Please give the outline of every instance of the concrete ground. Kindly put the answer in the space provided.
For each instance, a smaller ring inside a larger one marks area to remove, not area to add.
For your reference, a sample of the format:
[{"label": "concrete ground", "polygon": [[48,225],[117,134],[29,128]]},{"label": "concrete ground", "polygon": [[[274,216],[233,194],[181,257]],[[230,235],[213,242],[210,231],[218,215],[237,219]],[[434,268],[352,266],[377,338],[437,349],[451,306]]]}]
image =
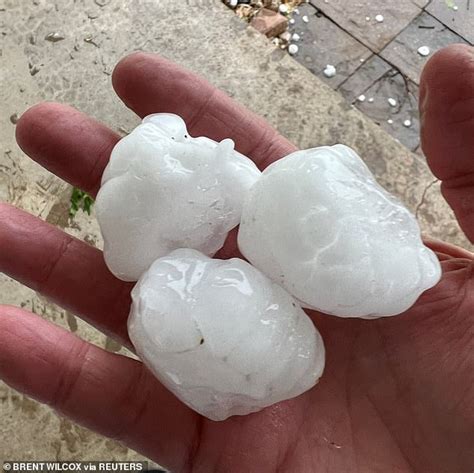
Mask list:
[{"label": "concrete ground", "polygon": [[[402,199],[417,215],[424,231],[435,237],[468,246],[450,211],[440,197],[438,184],[428,170],[422,158],[410,152],[328,86],[295,61],[237,18],[219,1],[127,0],[0,0],[0,140],[0,198],[31,212],[98,246],[101,242],[94,219],[81,214],[71,223],[67,216],[70,188],[24,156],[14,142],[15,116],[40,100],[54,100],[71,104],[103,121],[118,131],[129,130],[137,123],[137,118],[114,96],[110,81],[110,74],[115,63],[130,51],[139,50],[158,52],[203,75],[238,101],[261,114],[283,134],[302,147],[342,142],[354,147],[366,161],[383,185]],[[118,443],[98,436],[74,424],[0,383],[0,460],[17,459],[67,460],[136,459],[141,457]],[[120,351],[118,345],[62,309],[51,304],[38,294],[3,276],[0,280],[0,302],[22,306],[109,350]],[[64,36],[64,40],[56,42],[44,40],[50,32]]]}]

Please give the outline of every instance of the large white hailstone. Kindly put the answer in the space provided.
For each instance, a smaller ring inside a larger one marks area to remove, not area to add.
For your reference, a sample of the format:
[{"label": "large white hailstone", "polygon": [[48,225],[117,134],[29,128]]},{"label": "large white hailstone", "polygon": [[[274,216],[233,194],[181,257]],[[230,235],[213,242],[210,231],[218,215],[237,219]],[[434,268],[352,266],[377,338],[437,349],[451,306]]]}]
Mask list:
[{"label": "large white hailstone", "polygon": [[212,259],[194,250],[179,249],[155,261],[142,276],[132,291],[133,302],[128,323],[129,336],[139,356],[160,381],[182,401],[201,414],[213,420],[223,420],[232,415],[242,415],[257,411],[274,403],[297,396],[314,386],[324,370],[325,352],[322,338],[307,315],[286,291],[243,260],[238,259],[222,260]]},{"label": "large white hailstone", "polygon": [[239,224],[243,199],[251,185],[258,179],[260,172],[252,161],[236,151],[232,140],[224,140],[219,143],[205,137],[192,138],[187,132],[185,123],[179,116],[171,114],[155,114],[146,117],[138,127],[117,143],[112,152],[110,161],[104,172],[96,206],[98,219],[104,239],[105,260],[109,268],[118,278],[128,281],[136,281],[155,259],[181,247],[193,248],[211,256],[221,248],[229,231]]},{"label": "large white hailstone", "polygon": [[423,245],[416,219],[397,198],[391,195],[378,184],[368,168],[353,150],[343,144],[295,152],[269,166],[249,193],[244,204],[238,238],[239,248],[246,258],[264,273],[283,286],[306,307],[342,317],[374,318],[402,313],[410,307],[423,292],[437,283],[441,274],[440,265],[434,253]]}]

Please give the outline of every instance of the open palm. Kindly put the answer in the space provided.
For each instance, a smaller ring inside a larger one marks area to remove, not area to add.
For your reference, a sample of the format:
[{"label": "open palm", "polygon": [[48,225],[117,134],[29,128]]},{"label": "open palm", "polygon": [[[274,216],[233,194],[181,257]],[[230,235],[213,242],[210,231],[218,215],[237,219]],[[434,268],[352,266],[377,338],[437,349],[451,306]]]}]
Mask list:
[{"label": "open palm", "polygon": [[[176,472],[292,472],[389,472],[458,473],[474,471],[474,267],[471,253],[444,243],[431,243],[442,263],[443,280],[403,316],[371,321],[344,319],[311,313],[327,345],[326,372],[318,385],[304,394],[251,415],[213,423],[190,410],[163,387],[140,362],[102,350],[28,312],[8,306],[0,306],[0,377],[17,389],[42,402],[47,403],[78,422],[109,437],[115,438]],[[106,269],[101,252],[20,210],[0,204],[0,269],[128,345],[126,329],[131,285],[115,279]],[[218,140],[231,136],[239,150],[253,158],[260,168],[296,149],[260,119],[199,78],[158,56],[140,53],[127,57],[117,66],[112,80],[120,98],[140,116],[159,111],[175,112],[185,118],[193,135],[203,134]],[[467,236],[474,240],[474,54],[469,47],[453,46],[435,55],[424,70],[421,93],[423,146],[433,173],[443,181],[443,191]],[[46,103],[34,107],[24,114],[17,126],[17,140],[27,154],[57,175],[92,194],[98,191],[101,175],[118,136],[103,125],[64,105]],[[235,233],[230,236],[220,257],[236,255]]]}]

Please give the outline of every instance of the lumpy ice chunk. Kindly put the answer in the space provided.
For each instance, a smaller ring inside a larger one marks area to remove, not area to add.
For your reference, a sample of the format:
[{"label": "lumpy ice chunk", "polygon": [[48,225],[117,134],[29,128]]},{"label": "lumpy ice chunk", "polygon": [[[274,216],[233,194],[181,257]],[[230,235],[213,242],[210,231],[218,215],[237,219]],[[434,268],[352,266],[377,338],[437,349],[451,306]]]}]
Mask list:
[{"label": "lumpy ice chunk", "polygon": [[260,173],[252,161],[235,151],[232,139],[217,143],[205,137],[192,138],[188,133],[184,121],[178,116],[171,114],[155,114],[146,117],[140,125],[114,147],[110,161],[104,172],[96,206],[98,219],[104,239],[104,256],[109,268],[118,278],[129,281],[136,281],[155,259],[181,247],[193,248],[211,256],[222,246],[229,231],[239,224],[243,199],[247,191],[258,178]]},{"label": "lumpy ice chunk", "polygon": [[378,184],[368,168],[353,150],[343,145],[337,145],[295,152],[269,166],[249,193],[244,205],[238,239],[239,248],[248,260],[268,276],[282,285],[306,307],[339,316],[373,318],[398,314],[408,309],[424,291],[436,284],[440,278],[440,265],[434,253],[423,244],[415,217],[401,203]]},{"label": "lumpy ice chunk", "polygon": [[242,415],[257,411],[274,403],[297,396],[314,386],[323,372],[325,356],[323,341],[308,316],[287,292],[246,262],[239,259],[222,260],[212,259],[194,250],[179,249],[155,261],[142,276],[132,291],[133,302],[128,323],[129,336],[139,356],[160,381],[182,401],[201,414],[213,420],[222,420],[233,415]]}]

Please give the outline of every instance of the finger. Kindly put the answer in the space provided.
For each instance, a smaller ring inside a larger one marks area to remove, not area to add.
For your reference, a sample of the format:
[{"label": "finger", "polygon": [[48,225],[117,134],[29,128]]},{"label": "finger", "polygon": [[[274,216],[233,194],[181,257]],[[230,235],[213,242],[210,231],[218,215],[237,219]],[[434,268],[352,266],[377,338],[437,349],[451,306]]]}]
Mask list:
[{"label": "finger", "polygon": [[0,378],[16,389],[41,402],[46,403],[77,422],[108,437],[120,440],[136,450],[176,471],[181,471],[190,455],[196,433],[198,416],[178,400],[157,381],[141,363],[126,357],[110,353],[84,341],[72,334],[28,312],[8,306],[0,306]]},{"label": "finger", "polygon": [[229,137],[234,140],[239,151],[253,159],[258,166],[262,169],[272,162],[296,150],[295,146],[283,137],[262,118],[240,105],[201,77],[158,55],[143,53],[134,53],[119,62],[114,71],[112,79],[115,90],[124,103],[142,117],[152,113],[161,112],[175,113],[183,117],[191,134],[207,136],[218,141]]},{"label": "finger", "polygon": [[442,182],[441,188],[444,196],[454,211],[461,227],[471,241],[474,241],[474,81],[474,48],[464,45],[452,45],[436,53],[427,63],[422,73],[420,94],[421,128],[422,147],[432,171]]},{"label": "finger", "polygon": [[80,188],[93,195],[98,191],[103,171],[109,159],[111,151],[120,137],[104,125],[69,106],[56,103],[42,103],[31,108],[21,116],[16,128],[16,139],[23,151],[42,166],[73,185]]},{"label": "finger", "polygon": [[130,293],[132,285],[119,280],[110,273],[104,262],[102,252],[25,212],[7,204],[0,204],[0,271],[41,293],[62,307],[78,315],[102,331],[118,339],[123,343],[128,343],[126,324],[131,302]]},{"label": "finger", "polygon": [[437,253],[438,256],[441,255],[451,258],[462,258],[474,260],[474,255],[473,253],[458,246],[439,240],[429,237],[423,237],[423,243],[432,250]]}]

